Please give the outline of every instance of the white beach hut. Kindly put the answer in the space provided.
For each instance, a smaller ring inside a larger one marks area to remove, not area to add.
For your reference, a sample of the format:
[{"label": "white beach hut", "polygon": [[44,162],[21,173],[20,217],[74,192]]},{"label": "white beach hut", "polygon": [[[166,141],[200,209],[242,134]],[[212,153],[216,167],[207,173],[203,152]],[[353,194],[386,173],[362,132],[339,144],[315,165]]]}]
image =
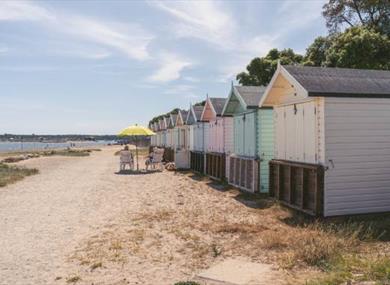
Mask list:
[{"label": "white beach hut", "polygon": [[200,120],[203,111],[204,105],[191,105],[187,118],[188,132],[189,141],[188,145],[190,152],[190,168],[195,171],[202,173],[204,172],[204,127],[205,123]]},{"label": "white beach hut", "polygon": [[270,193],[284,204],[313,215],[331,216],[390,211],[390,71],[361,70],[351,69],[292,66],[283,66],[279,65],[259,105],[274,107],[275,147],[275,159],[270,162]]},{"label": "white beach hut", "polygon": [[175,155],[174,159],[176,168],[181,169],[189,169],[189,159],[190,155],[188,147],[188,132],[186,123],[187,119],[188,111],[183,110],[179,110],[176,119],[175,127],[176,133],[176,144]]},{"label": "white beach hut", "polygon": [[207,98],[201,117],[201,121],[205,122],[205,144],[205,173],[210,176],[217,179],[225,179],[226,175],[227,165],[228,162],[226,158],[233,150],[233,120],[232,116],[222,117],[222,112],[226,102],[226,98]]}]

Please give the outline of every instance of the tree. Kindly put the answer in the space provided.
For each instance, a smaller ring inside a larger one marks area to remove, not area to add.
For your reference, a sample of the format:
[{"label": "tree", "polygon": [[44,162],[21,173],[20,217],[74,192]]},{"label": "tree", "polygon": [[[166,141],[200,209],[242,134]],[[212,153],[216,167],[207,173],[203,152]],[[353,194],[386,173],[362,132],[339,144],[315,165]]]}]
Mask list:
[{"label": "tree", "polygon": [[332,38],[330,46],[325,52],[326,56],[324,64],[325,66],[336,67],[342,67],[366,69],[383,69],[390,70],[390,38],[373,30],[362,28],[364,27],[355,27],[346,30],[345,32],[337,35]]},{"label": "tree", "polygon": [[265,57],[257,57],[252,60],[246,68],[247,71],[239,73],[236,78],[241,85],[252,86],[256,86],[267,85],[271,79],[277,67],[278,60],[280,60],[281,64],[292,64],[301,63],[303,58],[301,55],[297,54],[291,49],[286,49],[279,51],[276,49],[271,49]]},{"label": "tree", "polygon": [[306,49],[306,55],[305,55],[303,64],[305,65],[314,66],[322,66],[325,64],[326,58],[326,53],[329,48],[332,39],[331,36],[325,37],[321,37],[321,36],[316,38],[312,44]]},{"label": "tree", "polygon": [[349,27],[363,26],[381,32],[379,33],[390,35],[390,0],[329,0],[329,2],[323,6],[323,15],[326,20],[326,24],[331,33],[340,31],[340,28],[344,27],[345,25]]}]

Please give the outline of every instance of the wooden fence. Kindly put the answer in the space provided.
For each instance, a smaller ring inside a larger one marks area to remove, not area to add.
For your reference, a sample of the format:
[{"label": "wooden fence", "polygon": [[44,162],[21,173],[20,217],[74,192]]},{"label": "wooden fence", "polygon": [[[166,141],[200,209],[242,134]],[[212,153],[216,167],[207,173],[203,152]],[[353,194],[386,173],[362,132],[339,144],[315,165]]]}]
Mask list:
[{"label": "wooden fence", "polygon": [[204,154],[203,152],[199,152],[194,151],[190,152],[190,169],[196,172],[204,174]]},{"label": "wooden fence", "polygon": [[298,210],[314,216],[323,216],[323,200],[324,178],[324,167],[317,164],[311,164],[279,160],[270,160],[270,173],[269,177],[270,191],[270,196],[274,197],[284,204]]},{"label": "wooden fence", "polygon": [[206,175],[216,179],[221,180],[225,179],[226,167],[226,161],[225,154],[221,153],[206,153]]}]

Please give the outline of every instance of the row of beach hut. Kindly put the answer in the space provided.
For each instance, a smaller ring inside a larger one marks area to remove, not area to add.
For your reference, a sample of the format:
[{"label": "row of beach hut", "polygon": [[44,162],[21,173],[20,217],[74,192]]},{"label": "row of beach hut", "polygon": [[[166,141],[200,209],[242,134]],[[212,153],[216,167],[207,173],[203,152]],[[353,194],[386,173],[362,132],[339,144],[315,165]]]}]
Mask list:
[{"label": "row of beach hut", "polygon": [[177,168],[188,169],[205,174],[215,179],[223,180],[240,189],[254,193],[268,193],[284,204],[303,212],[317,216],[333,216],[390,211],[390,71],[294,66],[279,65],[268,86],[232,86],[227,98],[207,97],[205,103],[191,105],[189,110],[179,110],[177,114],[170,114],[149,126],[157,134],[151,138],[151,145],[165,148],[165,160],[175,162]]}]

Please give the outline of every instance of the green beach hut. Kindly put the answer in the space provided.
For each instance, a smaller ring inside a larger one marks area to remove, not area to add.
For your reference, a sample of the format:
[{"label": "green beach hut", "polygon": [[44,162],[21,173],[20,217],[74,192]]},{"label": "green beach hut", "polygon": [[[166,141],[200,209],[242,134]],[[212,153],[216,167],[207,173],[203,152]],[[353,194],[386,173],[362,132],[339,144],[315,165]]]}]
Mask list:
[{"label": "green beach hut", "polygon": [[262,86],[232,86],[230,93],[222,113],[223,116],[233,116],[234,142],[234,150],[229,159],[228,183],[248,192],[256,192],[267,193],[269,188],[268,178],[269,172],[269,162],[273,157],[274,144],[273,123],[273,112],[272,108],[266,108],[258,107],[266,87]]}]

